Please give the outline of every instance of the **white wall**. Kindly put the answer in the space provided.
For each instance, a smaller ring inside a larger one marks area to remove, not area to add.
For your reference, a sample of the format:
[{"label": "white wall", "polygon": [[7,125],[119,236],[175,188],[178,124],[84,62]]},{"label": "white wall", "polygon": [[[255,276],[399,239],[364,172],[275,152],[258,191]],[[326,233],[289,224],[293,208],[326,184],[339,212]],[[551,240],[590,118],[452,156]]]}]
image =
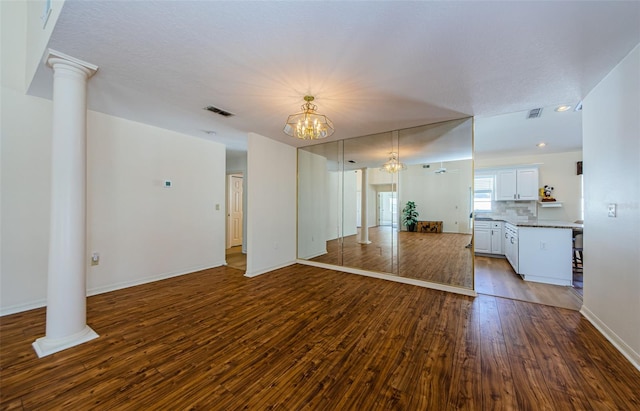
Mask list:
[{"label": "white wall", "polygon": [[43,305],[45,301],[49,227],[49,178],[51,145],[50,140],[52,118],[51,113],[52,106],[49,101],[24,95],[25,85],[26,37],[27,7],[26,2],[0,2],[1,17],[2,51],[1,66],[2,70],[0,134],[1,148],[0,172],[1,177],[0,238],[0,315]]},{"label": "white wall", "polygon": [[[224,146],[160,129],[89,111],[87,124],[88,152],[88,218],[87,281],[89,294],[221,264],[224,260],[224,227],[223,210],[215,211],[215,203],[224,204]],[[46,303],[49,225],[52,105],[50,101],[25,95],[24,88],[26,76],[26,2],[2,2],[2,40],[1,137],[2,147],[0,167],[1,184],[0,233],[0,311],[2,315],[42,306]],[[91,267],[88,263],[91,250],[101,253],[100,265]],[[160,182],[166,178],[172,179],[175,186],[171,189],[163,189]]]},{"label": "white wall", "polygon": [[[41,17],[47,0],[30,0],[28,1],[19,1],[26,6],[26,49],[24,42],[22,45],[26,52],[26,59],[22,64],[22,70],[26,72],[26,78],[29,84],[38,69],[44,69],[41,61],[56,23],[66,0],[51,0],[51,11],[45,27]],[[24,90],[27,85],[26,83],[22,85]]]},{"label": "white wall", "polygon": [[[225,147],[221,144],[90,111],[88,117],[88,253],[100,252],[100,265],[90,267],[88,274],[88,288],[90,293],[115,289],[224,264],[225,232]],[[171,180],[172,188],[162,187],[165,179]]]},{"label": "white wall", "polygon": [[408,201],[415,201],[419,215],[418,220],[423,221],[443,221],[443,232],[454,233],[470,233],[469,221],[470,207],[470,193],[469,189],[472,177],[472,160],[462,160],[458,161],[444,162],[443,166],[448,169],[446,173],[436,174],[435,171],[441,166],[438,162],[437,167],[425,168],[420,165],[409,166],[406,170],[400,173],[399,196],[399,208],[400,214]]},{"label": "white wall", "polygon": [[328,210],[326,201],[328,197],[328,185],[327,158],[304,150],[298,150],[298,258],[308,259],[327,253],[326,247]]},{"label": "white wall", "polygon": [[247,245],[247,271],[245,275],[251,277],[294,263],[296,258],[296,152],[295,148],[254,133],[248,133],[248,175],[247,216],[248,222]]},{"label": "white wall", "polygon": [[[583,312],[640,370],[640,252],[640,158],[640,44],[595,87],[583,101],[583,140],[585,191],[585,223],[584,243],[585,255]],[[617,204],[617,218],[607,217],[607,204]]]},{"label": "white wall", "polygon": [[584,158],[581,150],[572,152],[522,156],[516,156],[480,159],[475,160],[475,169],[479,170],[485,168],[511,166],[537,164],[539,171],[539,188],[548,185],[554,186],[553,197],[562,202],[562,208],[543,208],[538,206],[537,215],[539,219],[568,221],[572,222],[581,219],[581,176],[576,174],[576,163]]},{"label": "white wall", "polygon": [[328,207],[328,215],[325,229],[327,241],[341,237],[342,217],[342,204],[343,200],[342,181],[342,172],[330,171],[327,174],[327,194],[326,203]]},{"label": "white wall", "polygon": [[359,217],[357,210],[357,200],[358,194],[357,173],[354,171],[345,171],[343,174],[344,199],[342,213],[343,211],[343,221],[342,232],[344,237],[358,234],[357,233],[357,226]]}]

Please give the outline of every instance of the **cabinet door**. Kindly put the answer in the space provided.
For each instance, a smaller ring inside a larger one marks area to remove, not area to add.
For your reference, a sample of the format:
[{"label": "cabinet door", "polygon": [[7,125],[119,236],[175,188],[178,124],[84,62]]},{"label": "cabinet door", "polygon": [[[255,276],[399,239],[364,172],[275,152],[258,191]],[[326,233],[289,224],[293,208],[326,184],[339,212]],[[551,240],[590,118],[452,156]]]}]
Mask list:
[{"label": "cabinet door", "polygon": [[481,253],[491,253],[491,228],[480,228],[476,227],[474,231],[474,251]]},{"label": "cabinet door", "polygon": [[506,169],[504,170],[498,170],[496,173],[496,188],[495,199],[499,201],[512,200],[516,200],[516,189],[517,175],[515,169]]},{"label": "cabinet door", "polygon": [[492,228],[491,231],[491,253],[494,254],[503,254],[503,248],[502,246],[503,244],[502,229]]},{"label": "cabinet door", "polygon": [[522,200],[537,201],[539,196],[538,195],[538,168],[524,168],[522,169],[517,169],[517,200]]}]

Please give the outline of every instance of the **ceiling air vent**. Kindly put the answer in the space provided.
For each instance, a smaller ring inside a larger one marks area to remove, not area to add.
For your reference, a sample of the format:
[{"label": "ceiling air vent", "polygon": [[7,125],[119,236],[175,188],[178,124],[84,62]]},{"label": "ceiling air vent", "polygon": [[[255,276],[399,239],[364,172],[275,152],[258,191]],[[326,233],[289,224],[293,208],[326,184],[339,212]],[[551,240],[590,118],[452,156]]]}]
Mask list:
[{"label": "ceiling air vent", "polygon": [[532,119],[541,117],[542,108],[535,108],[530,110],[527,117],[528,119]]},{"label": "ceiling air vent", "polygon": [[226,117],[234,116],[235,115],[231,113],[213,106],[208,106],[204,108],[204,109],[220,115]]}]

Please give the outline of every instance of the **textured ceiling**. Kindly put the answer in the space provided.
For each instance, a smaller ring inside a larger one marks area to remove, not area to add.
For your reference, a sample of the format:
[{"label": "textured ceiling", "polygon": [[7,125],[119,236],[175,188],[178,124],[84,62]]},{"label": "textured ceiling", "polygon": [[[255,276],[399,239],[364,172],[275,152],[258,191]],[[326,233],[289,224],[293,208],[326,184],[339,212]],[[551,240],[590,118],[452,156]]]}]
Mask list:
[{"label": "textured ceiling", "polygon": [[[320,112],[332,118],[337,130],[331,141],[475,115],[489,116],[580,101],[640,40],[640,2],[578,2],[360,2],[80,1],[66,0],[48,47],[99,66],[99,72],[89,81],[89,107],[94,110],[223,143],[233,149],[245,148],[247,132],[254,132],[296,146],[304,144],[281,133],[286,116],[299,110],[304,94],[314,94]],[[51,72],[44,65],[38,72],[28,92],[45,97],[51,97]],[[209,104],[236,114],[226,119],[202,109]]]}]

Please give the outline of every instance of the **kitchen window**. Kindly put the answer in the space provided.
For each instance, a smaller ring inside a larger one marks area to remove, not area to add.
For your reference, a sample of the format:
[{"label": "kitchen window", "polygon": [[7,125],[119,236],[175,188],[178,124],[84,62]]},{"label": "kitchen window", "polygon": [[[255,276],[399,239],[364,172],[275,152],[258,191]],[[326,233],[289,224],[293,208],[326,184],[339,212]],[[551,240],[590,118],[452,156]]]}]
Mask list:
[{"label": "kitchen window", "polygon": [[493,175],[475,175],[474,180],[474,212],[488,212],[492,211],[492,205],[495,176]]}]

